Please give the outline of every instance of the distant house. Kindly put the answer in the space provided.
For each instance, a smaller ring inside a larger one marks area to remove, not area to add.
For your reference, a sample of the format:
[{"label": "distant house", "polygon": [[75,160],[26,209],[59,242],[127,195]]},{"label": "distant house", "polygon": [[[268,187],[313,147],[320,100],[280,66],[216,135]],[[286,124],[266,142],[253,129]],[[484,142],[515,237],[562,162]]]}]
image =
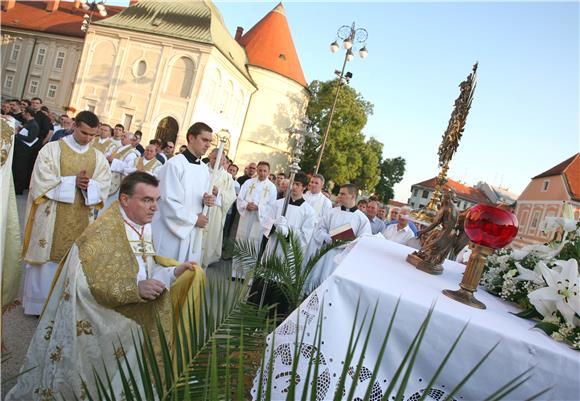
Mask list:
[{"label": "distant house", "polygon": [[542,243],[552,240],[554,232],[541,232],[541,222],[548,216],[561,216],[565,202],[571,205],[574,210],[574,216],[577,221],[580,217],[580,152],[559,164],[534,177],[519,197],[515,211],[519,222],[519,233],[514,245],[519,246],[534,243]]},{"label": "distant house", "polygon": [[511,205],[515,203],[519,196],[511,192],[505,188],[494,186],[484,182],[479,182],[475,187],[481,190],[491,203],[496,205],[500,203],[509,204]]},{"label": "distant house", "polygon": [[[479,203],[492,203],[480,189],[468,186],[452,179],[448,179],[447,183],[444,185],[444,189],[453,189],[456,194],[456,203],[459,210],[464,210]],[[435,190],[436,184],[436,176],[428,180],[412,185],[411,190],[412,194],[407,203],[414,209],[420,209],[426,206],[430,200]]]}]

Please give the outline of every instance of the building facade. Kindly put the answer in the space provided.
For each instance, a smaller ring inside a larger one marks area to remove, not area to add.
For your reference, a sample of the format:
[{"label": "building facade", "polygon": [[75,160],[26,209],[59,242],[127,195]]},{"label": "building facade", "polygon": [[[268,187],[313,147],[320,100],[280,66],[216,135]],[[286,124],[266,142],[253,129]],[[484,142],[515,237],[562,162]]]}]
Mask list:
[{"label": "building facade", "polygon": [[[444,189],[454,189],[456,196],[456,204],[459,210],[464,210],[479,203],[491,203],[489,200],[480,189],[468,186],[452,179],[448,179],[446,184],[444,185]],[[436,177],[435,177],[428,180],[412,185],[411,190],[411,196],[408,200],[408,204],[414,209],[422,209],[429,203],[435,190],[436,184]]]},{"label": "building facade", "polygon": [[532,178],[530,182],[518,199],[515,212],[519,223],[519,230],[514,245],[519,246],[536,243],[544,243],[554,238],[555,232],[542,232],[542,223],[546,217],[555,216],[562,216],[565,203],[572,207],[575,220],[580,220],[580,152],[571,157],[559,164]]},{"label": "building facade", "polygon": [[[85,12],[80,7],[80,1],[74,2],[57,1],[45,2],[29,2],[3,1],[2,20],[2,45],[1,49],[2,65],[2,74],[1,91],[3,99],[39,97],[52,112],[61,113],[69,106],[75,78],[84,43],[84,33],[80,30]],[[113,15],[122,9],[122,7],[108,7],[109,15]],[[96,14],[95,19],[102,18]]]}]

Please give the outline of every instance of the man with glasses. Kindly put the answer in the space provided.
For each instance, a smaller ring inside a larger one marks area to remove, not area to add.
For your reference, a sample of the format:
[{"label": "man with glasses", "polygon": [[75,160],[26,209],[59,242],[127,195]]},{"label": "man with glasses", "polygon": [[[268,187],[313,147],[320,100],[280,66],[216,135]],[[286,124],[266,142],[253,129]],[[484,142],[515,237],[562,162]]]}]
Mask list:
[{"label": "man with glasses", "polygon": [[168,141],[163,149],[163,152],[167,159],[169,159],[174,156],[174,150],[175,146],[173,142],[169,141]]}]

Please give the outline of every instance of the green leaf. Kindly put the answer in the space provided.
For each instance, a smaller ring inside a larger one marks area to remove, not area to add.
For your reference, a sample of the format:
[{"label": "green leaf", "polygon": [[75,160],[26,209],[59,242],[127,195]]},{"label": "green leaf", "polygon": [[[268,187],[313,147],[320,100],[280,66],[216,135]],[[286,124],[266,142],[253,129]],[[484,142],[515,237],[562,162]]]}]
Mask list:
[{"label": "green leaf", "polygon": [[537,328],[543,331],[548,335],[550,335],[554,332],[557,332],[559,328],[560,327],[556,324],[547,322],[540,322],[535,325],[534,324],[534,328]]}]

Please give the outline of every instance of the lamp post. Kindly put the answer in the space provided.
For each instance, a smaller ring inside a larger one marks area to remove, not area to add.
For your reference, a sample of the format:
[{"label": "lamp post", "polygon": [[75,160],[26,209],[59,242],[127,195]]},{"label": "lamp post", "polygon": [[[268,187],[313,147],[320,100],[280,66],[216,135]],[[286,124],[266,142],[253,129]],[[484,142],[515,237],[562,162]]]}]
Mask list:
[{"label": "lamp post", "polygon": [[[362,44],[362,48],[359,49],[359,55],[361,59],[367,58],[368,52],[366,45],[366,41],[369,33],[363,28],[356,28],[354,21],[351,26],[345,25],[339,28],[337,32],[337,38],[342,40],[343,47],[346,51],[341,71],[335,70],[338,81],[335,97],[331,110],[328,123],[324,135],[315,170],[316,175],[319,170],[323,153],[324,151],[331,125],[341,87],[349,82],[352,77],[352,73],[348,72],[345,73],[346,64],[354,59],[354,49],[357,44]],[[330,46],[331,52],[336,53],[340,47],[336,39]]]},{"label": "lamp post", "polygon": [[83,18],[83,22],[80,30],[86,33],[92,21],[92,17],[94,12],[98,12],[101,17],[107,17],[107,12],[103,0],[99,1],[93,0],[81,0],[81,5],[83,9],[90,13],[85,14]]}]

